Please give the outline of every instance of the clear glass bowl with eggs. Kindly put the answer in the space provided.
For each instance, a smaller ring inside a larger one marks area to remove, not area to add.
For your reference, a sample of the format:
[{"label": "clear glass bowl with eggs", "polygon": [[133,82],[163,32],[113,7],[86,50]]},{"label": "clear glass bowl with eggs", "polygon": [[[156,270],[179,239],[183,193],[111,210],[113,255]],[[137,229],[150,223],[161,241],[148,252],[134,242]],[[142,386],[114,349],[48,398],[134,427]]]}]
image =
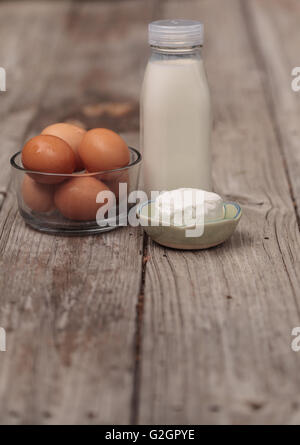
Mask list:
[{"label": "clear glass bowl with eggs", "polygon": [[[135,148],[128,147],[128,161],[124,167],[108,169],[111,158],[110,150],[107,164],[104,170],[100,171],[93,158],[91,147],[97,148],[93,141],[94,136],[92,132],[86,136],[84,165],[71,169],[75,170],[70,174],[64,166],[61,173],[57,173],[55,161],[55,149],[61,157],[64,148],[60,134],[56,141],[56,136],[42,136],[42,145],[40,141],[41,135],[31,139],[20,152],[16,153],[11,159],[11,163],[13,174],[13,182],[17,197],[19,210],[26,223],[35,229],[43,232],[76,235],[90,234],[104,232],[126,224],[129,209],[135,204],[128,203],[127,198],[130,193],[138,189],[141,155]],[[51,151],[53,143],[57,143],[57,147]],[[45,163],[40,165],[41,159]],[[54,158],[54,165],[50,164]],[[95,148],[94,154],[98,152]],[[43,167],[39,170],[39,165]],[[55,173],[50,172],[55,169]]]}]

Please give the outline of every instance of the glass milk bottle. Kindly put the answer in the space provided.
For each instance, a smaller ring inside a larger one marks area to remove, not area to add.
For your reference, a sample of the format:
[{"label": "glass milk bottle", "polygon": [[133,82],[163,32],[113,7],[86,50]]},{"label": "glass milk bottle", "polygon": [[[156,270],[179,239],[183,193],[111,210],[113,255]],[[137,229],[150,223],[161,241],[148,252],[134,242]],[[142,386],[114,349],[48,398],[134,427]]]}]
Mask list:
[{"label": "glass milk bottle", "polygon": [[201,52],[201,48],[203,44],[203,26],[200,22],[188,20],[160,20],[149,24],[149,41],[151,48],[151,55],[146,68],[141,96],[141,144],[143,156],[143,174],[144,188],[150,198],[151,191],[171,190],[183,187],[199,188],[207,191],[211,190],[211,152],[210,148],[211,130],[211,106],[209,90]]}]

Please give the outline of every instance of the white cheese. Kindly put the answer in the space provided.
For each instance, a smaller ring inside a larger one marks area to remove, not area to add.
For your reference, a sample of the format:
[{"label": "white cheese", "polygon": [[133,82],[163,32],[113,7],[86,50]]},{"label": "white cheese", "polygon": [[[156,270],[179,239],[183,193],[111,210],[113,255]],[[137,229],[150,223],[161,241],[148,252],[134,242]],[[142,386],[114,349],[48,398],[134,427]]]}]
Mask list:
[{"label": "white cheese", "polygon": [[223,219],[224,217],[224,204],[222,198],[217,194],[198,189],[188,188],[181,188],[179,189],[173,190],[161,193],[155,200],[155,216],[165,225],[174,225],[186,227],[191,227],[211,221]]}]

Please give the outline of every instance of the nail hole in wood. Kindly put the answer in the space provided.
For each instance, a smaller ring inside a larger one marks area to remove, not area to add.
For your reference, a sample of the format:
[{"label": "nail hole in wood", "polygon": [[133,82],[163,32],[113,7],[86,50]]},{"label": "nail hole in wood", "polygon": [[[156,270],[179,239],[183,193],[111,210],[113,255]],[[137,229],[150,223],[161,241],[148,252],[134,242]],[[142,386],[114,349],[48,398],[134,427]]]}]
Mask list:
[{"label": "nail hole in wood", "polygon": [[209,408],[209,409],[211,412],[215,412],[216,413],[220,411],[220,406],[216,405],[211,405]]},{"label": "nail hole in wood", "polygon": [[258,402],[249,402],[249,404],[252,409],[252,410],[256,411],[261,409],[263,406],[263,404]]}]

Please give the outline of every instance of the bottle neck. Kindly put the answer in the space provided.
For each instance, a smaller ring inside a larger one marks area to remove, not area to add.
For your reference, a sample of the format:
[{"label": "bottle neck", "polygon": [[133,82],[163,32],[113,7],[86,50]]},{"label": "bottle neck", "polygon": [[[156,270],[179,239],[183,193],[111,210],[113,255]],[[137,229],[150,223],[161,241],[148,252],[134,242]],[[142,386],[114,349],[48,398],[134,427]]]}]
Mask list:
[{"label": "bottle neck", "polygon": [[173,56],[184,55],[192,55],[190,56],[197,55],[201,55],[202,46],[182,47],[173,47],[175,48],[155,46],[152,45],[150,46],[152,53],[170,55],[170,56],[175,55]]}]

